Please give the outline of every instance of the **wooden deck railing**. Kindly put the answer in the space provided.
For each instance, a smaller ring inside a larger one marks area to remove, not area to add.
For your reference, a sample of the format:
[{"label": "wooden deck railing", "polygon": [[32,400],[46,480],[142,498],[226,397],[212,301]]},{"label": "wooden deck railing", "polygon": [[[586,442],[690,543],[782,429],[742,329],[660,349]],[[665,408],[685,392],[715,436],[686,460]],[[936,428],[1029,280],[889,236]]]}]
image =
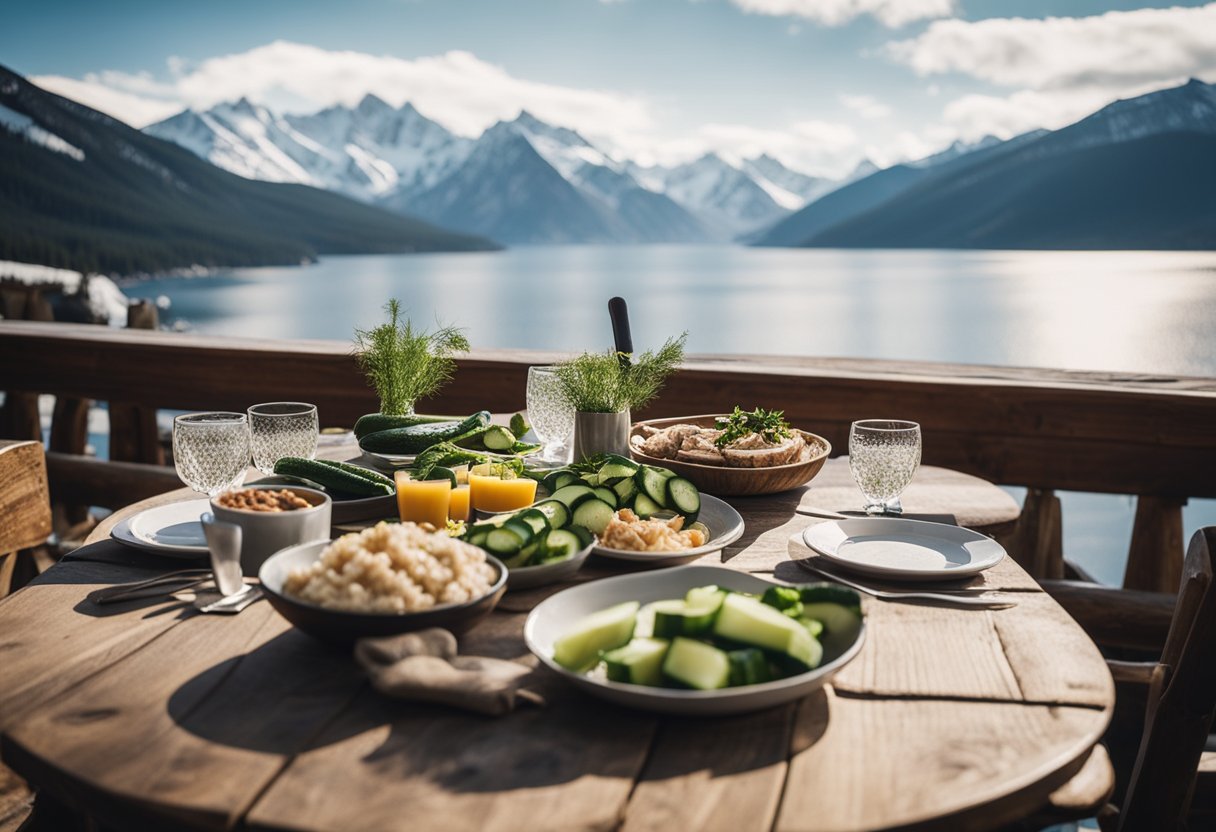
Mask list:
[{"label": "wooden deck railing", "polygon": [[[792,422],[826,436],[839,454],[846,450],[849,423],[858,418],[889,417],[918,420],[924,431],[924,461],[1030,489],[1015,546],[1019,558],[1041,577],[1063,577],[1058,490],[1129,494],[1139,498],[1125,581],[1128,588],[1175,592],[1183,553],[1182,507],[1190,497],[1216,497],[1216,441],[1216,380],[885,361],[744,356],[693,356],[644,415],[650,417],[723,411],[737,404],[783,408]],[[118,458],[134,462],[155,461],[130,438],[149,408],[241,410],[258,401],[302,399],[317,403],[323,425],[347,425],[378,405],[356,368],[347,343],[323,341],[270,341],[48,323],[0,321],[0,391],[58,395],[56,420],[77,425],[59,432],[64,438],[79,434],[82,399],[124,403],[111,418]],[[523,408],[527,366],[558,358],[549,352],[477,351],[460,360],[455,383],[419,409],[443,412]],[[0,432],[28,430],[28,420],[6,405]],[[100,475],[73,472],[71,457],[51,458],[59,477]],[[50,450],[72,454],[81,451],[66,438]]]}]

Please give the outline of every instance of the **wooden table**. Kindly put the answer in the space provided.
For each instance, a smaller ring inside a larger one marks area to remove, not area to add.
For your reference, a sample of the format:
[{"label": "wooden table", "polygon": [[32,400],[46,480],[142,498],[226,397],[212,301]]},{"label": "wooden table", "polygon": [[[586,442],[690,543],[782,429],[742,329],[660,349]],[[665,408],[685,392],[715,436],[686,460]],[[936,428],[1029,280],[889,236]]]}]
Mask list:
[{"label": "wooden table", "polygon": [[[664,718],[611,706],[573,690],[547,671],[537,677],[550,706],[494,719],[383,698],[369,688],[347,653],[326,648],[292,628],[263,602],[234,617],[197,615],[187,602],[140,602],[97,608],[83,598],[92,588],[145,577],[178,565],[99,539],[0,605],[0,750],[6,763],[55,797],[112,823],[146,829],[155,821],[173,828],[491,830],[603,829],[850,830],[911,826],[957,830],[989,828],[1032,812],[1079,769],[1109,722],[1114,697],[1112,681],[1096,648],[1065,613],[1010,558],[967,585],[978,592],[1013,597],[1018,606],[991,612],[866,601],[870,635],[863,650],[829,688],[791,705],[739,717],[708,719]],[[705,561],[799,581],[807,576],[787,558],[792,536],[818,520],[793,512],[797,506],[849,501],[847,467],[833,460],[810,488],[772,497],[732,499],[748,523],[743,539]],[[1017,506],[991,484],[927,467],[904,497],[907,511],[951,512],[963,523],[1003,529],[1016,518]],[[531,662],[521,638],[526,611],[557,587],[512,594],[462,644],[463,651]],[[581,581],[621,571],[619,565],[589,562]],[[188,495],[177,492],[124,511]]]}]

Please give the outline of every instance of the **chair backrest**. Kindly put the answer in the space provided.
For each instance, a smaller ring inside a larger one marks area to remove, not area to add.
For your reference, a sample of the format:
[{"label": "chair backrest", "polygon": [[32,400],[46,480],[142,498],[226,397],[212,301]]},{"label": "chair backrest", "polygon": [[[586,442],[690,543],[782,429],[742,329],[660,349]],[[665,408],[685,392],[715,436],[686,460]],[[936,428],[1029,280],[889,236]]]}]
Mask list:
[{"label": "chair backrest", "polygon": [[17,551],[43,544],[52,532],[52,521],[45,456],[41,443],[32,441],[0,441],[0,598],[7,594]]},{"label": "chair backrest", "polygon": [[1119,820],[1119,830],[1179,830],[1188,813],[1195,776],[1216,708],[1216,591],[1213,587],[1213,559],[1216,555],[1216,526],[1200,529],[1192,538],[1186,555],[1177,606],[1161,659],[1153,674],[1143,736]]}]

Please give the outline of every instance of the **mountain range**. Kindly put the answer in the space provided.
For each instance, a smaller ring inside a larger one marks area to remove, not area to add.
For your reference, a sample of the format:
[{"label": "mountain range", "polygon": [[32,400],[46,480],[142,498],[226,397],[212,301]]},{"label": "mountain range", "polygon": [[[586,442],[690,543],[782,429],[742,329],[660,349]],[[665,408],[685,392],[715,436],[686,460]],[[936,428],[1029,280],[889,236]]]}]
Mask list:
[{"label": "mountain range", "polygon": [[0,259],[91,271],[133,273],[193,266],[297,264],[322,254],[467,250],[488,250],[497,246],[484,238],[457,233],[328,191],[298,184],[277,184],[240,177],[199,159],[195,153],[132,128],[104,114],[41,89],[4,67],[0,67]]},{"label": "mountain range", "polygon": [[461,137],[422,115],[409,102],[397,109],[372,94],[353,107],[334,106],[310,115],[280,114],[244,99],[199,112],[187,110],[146,128],[145,133],[177,143],[220,167],[245,177],[318,186],[458,230],[513,244],[562,243],[638,243],[726,241],[764,228],[839,184],[792,170],[770,155],[732,163],[712,153],[682,165],[645,167],[607,154],[574,130],[546,123],[525,110],[516,119],[495,123],[476,139]]},{"label": "mountain range", "polygon": [[760,245],[847,248],[1134,249],[1216,249],[1216,86],[1193,80],[1183,85],[1112,103],[1076,123],[1054,131],[1038,131],[954,155],[947,154],[914,165],[896,165],[838,189],[788,217],[754,239]]}]

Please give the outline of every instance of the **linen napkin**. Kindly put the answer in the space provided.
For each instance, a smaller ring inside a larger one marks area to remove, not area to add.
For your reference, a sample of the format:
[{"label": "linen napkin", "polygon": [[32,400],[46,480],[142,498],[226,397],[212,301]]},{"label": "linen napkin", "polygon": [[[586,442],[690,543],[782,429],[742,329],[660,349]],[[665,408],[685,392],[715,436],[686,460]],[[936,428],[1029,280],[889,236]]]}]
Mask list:
[{"label": "linen napkin", "polygon": [[493,716],[509,713],[522,703],[544,706],[545,700],[539,693],[520,687],[533,670],[516,662],[493,658],[458,655],[456,638],[446,629],[433,628],[389,637],[360,639],[355,646],[355,658],[369,675],[373,687],[385,695],[404,699],[444,704]]}]

